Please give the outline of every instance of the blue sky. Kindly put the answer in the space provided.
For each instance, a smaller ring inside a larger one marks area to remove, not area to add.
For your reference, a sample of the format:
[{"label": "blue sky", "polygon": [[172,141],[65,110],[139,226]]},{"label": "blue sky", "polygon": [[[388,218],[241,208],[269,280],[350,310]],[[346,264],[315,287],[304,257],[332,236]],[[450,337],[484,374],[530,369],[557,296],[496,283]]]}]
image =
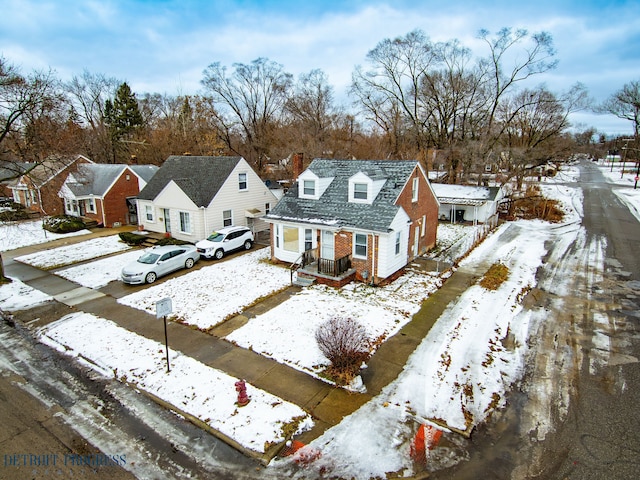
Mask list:
[{"label": "blue sky", "polygon": [[[87,70],[127,81],[136,93],[155,92],[174,95],[200,93],[203,70],[216,60],[230,67],[235,62],[248,63],[259,57],[266,57],[283,65],[285,70],[296,75],[318,68],[326,72],[338,98],[344,98],[355,65],[364,64],[367,52],[383,39],[397,37],[417,28],[421,29],[434,41],[458,39],[481,55],[475,34],[482,28],[494,32],[504,27],[525,28],[531,32],[546,31],[552,35],[557,52],[558,68],[536,80],[559,94],[578,81],[585,84],[594,100],[602,101],[631,80],[640,80],[640,1],[539,0],[535,2],[453,0],[448,3],[428,0],[352,1],[162,0],[0,0],[0,55],[22,68],[24,74],[35,69],[53,69],[64,81]],[[593,126],[602,132],[628,134],[632,131],[631,123],[611,117],[582,114],[573,117],[573,123]]]}]

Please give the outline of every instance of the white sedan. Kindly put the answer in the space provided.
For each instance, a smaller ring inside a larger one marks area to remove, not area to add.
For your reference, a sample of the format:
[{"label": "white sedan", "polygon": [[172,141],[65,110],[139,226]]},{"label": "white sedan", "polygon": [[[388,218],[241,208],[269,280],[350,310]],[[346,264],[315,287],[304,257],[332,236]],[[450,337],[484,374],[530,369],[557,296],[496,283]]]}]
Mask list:
[{"label": "white sedan", "polygon": [[154,283],[157,278],[182,268],[192,268],[201,256],[193,245],[166,245],[164,246],[159,246],[146,250],[144,254],[135,262],[124,267],[121,272],[121,278],[123,282],[130,284]]}]

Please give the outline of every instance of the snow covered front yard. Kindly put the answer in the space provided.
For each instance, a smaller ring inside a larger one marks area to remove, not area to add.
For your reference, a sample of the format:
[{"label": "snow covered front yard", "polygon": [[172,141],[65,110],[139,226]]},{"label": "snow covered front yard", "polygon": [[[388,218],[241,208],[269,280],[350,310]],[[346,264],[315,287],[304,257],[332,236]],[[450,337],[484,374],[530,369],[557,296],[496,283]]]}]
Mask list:
[{"label": "snow covered front yard", "polygon": [[[225,338],[230,341],[320,378],[319,374],[329,363],[319,349],[315,340],[315,332],[322,323],[335,316],[352,318],[364,326],[370,339],[381,342],[398,332],[419,309],[423,300],[441,285],[442,279],[436,274],[409,272],[389,285],[381,288],[353,283],[341,289],[334,289],[321,285],[311,286],[269,311],[252,319],[244,326],[236,330]],[[291,335],[295,335],[296,342],[282,342]]]},{"label": "snow covered front yard", "polygon": [[53,240],[84,235],[91,232],[88,230],[82,230],[75,232],[64,234],[58,234],[49,232],[43,229],[41,220],[33,220],[35,221],[12,222],[4,223],[0,222],[0,251],[8,251],[30,245],[42,244]]},{"label": "snow covered front yard", "polygon": [[231,315],[239,313],[259,299],[277,292],[290,284],[290,271],[282,266],[268,264],[269,248],[263,248],[224,262],[201,261],[207,264],[200,269],[126,296],[118,300],[119,303],[155,314],[155,303],[162,298],[171,297],[173,306],[173,316],[183,322],[205,330],[219,324]]},{"label": "snow covered front yard", "polygon": [[31,254],[16,257],[15,260],[39,268],[47,270],[73,264],[103,256],[124,251],[129,250],[131,247],[119,239],[118,234],[105,237],[95,238],[76,244],[54,248]]},{"label": "snow covered front yard", "polygon": [[165,401],[213,428],[251,451],[263,453],[273,446],[285,440],[286,431],[304,431],[313,425],[311,417],[299,407],[247,384],[247,393],[251,401],[241,408],[236,404],[237,396],[234,384],[237,379],[171,349],[169,355],[170,370],[168,374],[164,345],[132,333],[109,321],[87,313],[76,313],[68,315],[38,331],[41,341],[66,355],[74,357],[107,377],[114,377]]}]

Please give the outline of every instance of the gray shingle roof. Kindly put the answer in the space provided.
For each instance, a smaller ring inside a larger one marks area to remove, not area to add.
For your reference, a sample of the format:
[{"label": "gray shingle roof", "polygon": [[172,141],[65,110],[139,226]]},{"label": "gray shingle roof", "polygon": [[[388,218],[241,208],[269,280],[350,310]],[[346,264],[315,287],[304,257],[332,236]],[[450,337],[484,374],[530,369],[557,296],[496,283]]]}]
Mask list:
[{"label": "gray shingle roof", "polygon": [[89,195],[104,196],[108,189],[122,172],[126,166],[121,164],[81,164],[73,175],[76,181],[76,183],[68,182],[67,186],[73,193],[76,197]]},{"label": "gray shingle roof", "polygon": [[170,181],[174,181],[194,203],[198,207],[207,207],[220,189],[242,157],[181,156],[170,156],[164,163],[139,194],[138,198],[144,200],[154,200]]},{"label": "gray shingle roof", "polygon": [[[321,178],[335,177],[321,197],[317,200],[299,198],[297,185],[289,190],[265,218],[303,223],[331,225],[340,228],[350,228],[383,232],[388,230],[400,207],[396,206],[395,202],[419,162],[413,161],[353,160],[314,159],[307,169]],[[348,202],[348,179],[360,171],[375,180],[387,179],[371,205]]]},{"label": "gray shingle roof", "polygon": [[158,170],[158,167],[154,165],[131,165],[128,167],[141,178],[147,184],[150,180]]}]

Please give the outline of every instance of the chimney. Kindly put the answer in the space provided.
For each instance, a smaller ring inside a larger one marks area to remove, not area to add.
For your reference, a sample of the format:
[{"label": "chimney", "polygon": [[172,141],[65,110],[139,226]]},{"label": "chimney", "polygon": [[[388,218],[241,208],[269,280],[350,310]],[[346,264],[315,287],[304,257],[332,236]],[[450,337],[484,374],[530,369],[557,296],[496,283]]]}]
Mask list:
[{"label": "chimney", "polygon": [[302,173],[303,169],[303,153],[296,153],[293,155],[292,166],[292,170],[293,176],[292,181],[295,182],[300,174]]}]

